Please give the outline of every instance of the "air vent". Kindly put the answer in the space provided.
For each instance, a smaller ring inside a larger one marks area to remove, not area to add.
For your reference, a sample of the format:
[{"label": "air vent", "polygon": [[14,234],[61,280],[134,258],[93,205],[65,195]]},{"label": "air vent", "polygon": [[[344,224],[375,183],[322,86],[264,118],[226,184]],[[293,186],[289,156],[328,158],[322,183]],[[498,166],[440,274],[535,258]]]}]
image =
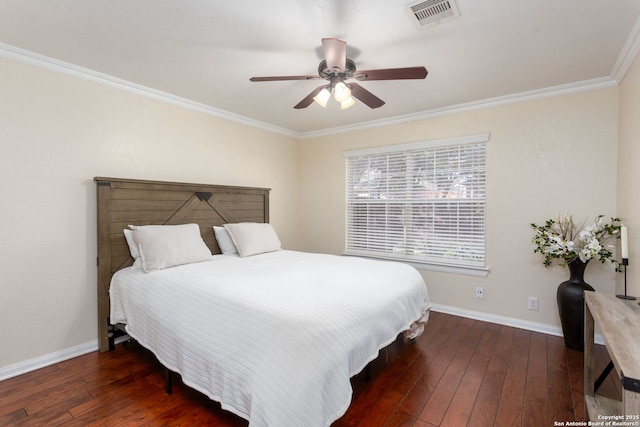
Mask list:
[{"label": "air vent", "polygon": [[436,24],[448,20],[454,19],[460,16],[457,6],[453,0],[427,0],[407,5],[410,11],[417,21],[420,27],[424,27]]}]

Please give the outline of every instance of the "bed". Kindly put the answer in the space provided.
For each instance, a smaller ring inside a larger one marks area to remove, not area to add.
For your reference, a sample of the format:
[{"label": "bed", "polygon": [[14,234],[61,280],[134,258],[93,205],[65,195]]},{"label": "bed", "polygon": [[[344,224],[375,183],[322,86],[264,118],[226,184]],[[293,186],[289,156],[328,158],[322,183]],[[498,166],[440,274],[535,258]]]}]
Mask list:
[{"label": "bed", "polygon": [[[101,178],[95,178],[98,193],[99,323],[101,352],[112,348],[115,324],[122,324],[130,336],[152,351],[165,367],[180,374],[184,383],[221,403],[222,407],[248,420],[251,427],[276,426],[328,426],[348,409],[352,394],[350,378],[359,372],[402,332],[411,337],[418,335],[428,318],[430,304],[423,278],[413,267],[400,263],[322,254],[312,254],[282,249],[268,221],[268,189]],[[138,254],[133,258],[123,231],[132,225],[140,248],[145,248],[145,233],[173,229],[168,225],[199,234],[210,255],[194,261],[155,269],[151,255],[142,266]],[[214,231],[215,226],[230,234],[238,253],[233,253]],[[264,237],[257,246],[254,238],[264,232]]]}]

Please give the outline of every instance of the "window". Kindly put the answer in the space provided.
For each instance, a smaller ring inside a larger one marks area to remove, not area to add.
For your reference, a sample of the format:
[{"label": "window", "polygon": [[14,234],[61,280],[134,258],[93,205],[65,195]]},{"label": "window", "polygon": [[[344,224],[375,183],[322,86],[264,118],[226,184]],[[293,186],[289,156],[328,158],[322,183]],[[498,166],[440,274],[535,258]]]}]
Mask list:
[{"label": "window", "polygon": [[428,264],[481,269],[485,267],[485,157],[488,134],[474,136],[345,152],[347,171],[346,183],[347,225],[346,254],[390,258]]}]

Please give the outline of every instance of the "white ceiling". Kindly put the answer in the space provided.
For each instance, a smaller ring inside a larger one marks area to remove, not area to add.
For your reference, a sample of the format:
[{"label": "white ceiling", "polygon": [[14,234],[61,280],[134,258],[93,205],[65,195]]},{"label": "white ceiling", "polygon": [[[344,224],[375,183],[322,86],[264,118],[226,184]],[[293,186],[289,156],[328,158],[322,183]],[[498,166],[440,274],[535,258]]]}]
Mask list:
[{"label": "white ceiling", "polygon": [[[637,50],[640,0],[456,0],[461,17],[426,28],[419,28],[403,0],[245,0],[239,1],[195,0],[0,0],[0,54],[11,57],[34,53],[41,59],[61,61],[178,97],[212,112],[276,129],[302,137],[341,128],[386,122],[513,95],[615,82],[626,58]],[[379,109],[370,109],[360,102],[343,112],[332,100],[325,110],[315,103],[300,111],[292,108],[322,81],[250,82],[252,76],[317,74],[318,63],[323,59],[321,44],[322,37],[336,37],[348,42],[348,57],[354,60],[358,69],[394,68],[424,65],[430,73],[425,80],[369,81],[360,84],[387,102]]]}]

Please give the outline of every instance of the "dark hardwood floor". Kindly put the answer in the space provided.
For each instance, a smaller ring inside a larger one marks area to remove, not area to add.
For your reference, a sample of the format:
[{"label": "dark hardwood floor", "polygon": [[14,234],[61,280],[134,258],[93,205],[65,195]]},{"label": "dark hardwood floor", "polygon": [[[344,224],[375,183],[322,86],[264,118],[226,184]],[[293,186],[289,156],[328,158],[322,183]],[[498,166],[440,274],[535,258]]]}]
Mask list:
[{"label": "dark hardwood floor", "polygon": [[[423,335],[412,344],[401,338],[387,348],[372,365],[372,379],[367,383],[361,374],[352,379],[354,390],[353,402],[345,415],[334,423],[334,427],[359,426],[410,426],[421,427],[444,426],[553,426],[554,421],[576,421],[584,419],[583,383],[583,353],[565,349],[562,338],[434,312]],[[220,405],[175,380],[172,396],[165,393],[163,369],[151,354],[135,343],[118,345],[114,352],[100,354],[96,352],[0,382],[0,426],[88,426],[247,426],[247,421],[221,409]],[[600,389],[598,394],[620,398],[619,385],[610,376]],[[604,346],[597,346],[598,369],[603,369],[609,359]]]}]

